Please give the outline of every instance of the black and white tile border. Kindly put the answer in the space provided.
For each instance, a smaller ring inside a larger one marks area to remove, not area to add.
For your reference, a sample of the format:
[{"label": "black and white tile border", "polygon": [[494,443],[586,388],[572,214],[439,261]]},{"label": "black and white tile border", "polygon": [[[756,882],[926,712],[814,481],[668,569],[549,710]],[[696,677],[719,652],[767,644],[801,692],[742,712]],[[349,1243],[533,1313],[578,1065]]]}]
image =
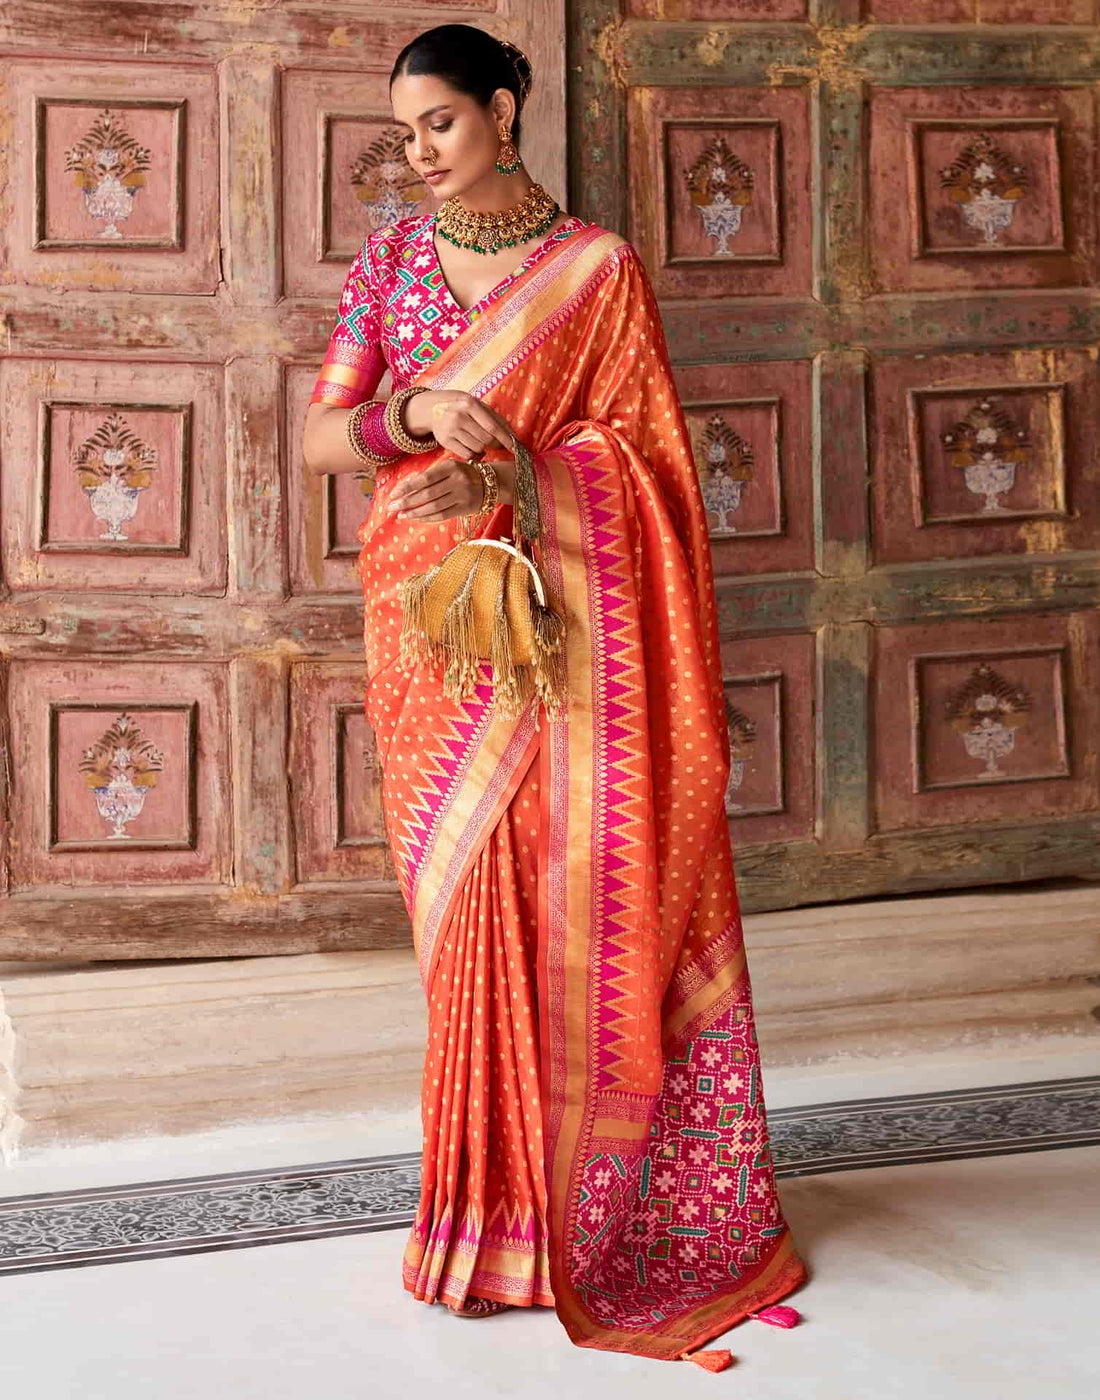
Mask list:
[{"label": "black and white tile border", "polygon": [[[0,1273],[14,1274],[221,1250],[409,1227],[419,1196],[419,1152],[388,1156],[0,1199]],[[777,1178],[858,1169],[1100,1144],[1100,1075],[1092,1076],[773,1109],[767,1113]]]}]

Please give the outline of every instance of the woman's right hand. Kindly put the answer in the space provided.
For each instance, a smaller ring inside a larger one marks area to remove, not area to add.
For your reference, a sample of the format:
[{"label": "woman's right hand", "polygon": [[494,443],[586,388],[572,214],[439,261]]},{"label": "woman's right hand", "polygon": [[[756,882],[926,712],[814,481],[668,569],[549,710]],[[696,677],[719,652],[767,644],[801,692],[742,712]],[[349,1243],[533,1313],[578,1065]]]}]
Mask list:
[{"label": "woman's right hand", "polygon": [[449,452],[462,459],[477,457],[495,444],[511,452],[513,448],[514,434],[510,424],[492,408],[471,394],[457,390],[426,390],[409,397],[403,406],[402,416],[405,427],[412,436],[422,437],[433,432],[437,442]]}]

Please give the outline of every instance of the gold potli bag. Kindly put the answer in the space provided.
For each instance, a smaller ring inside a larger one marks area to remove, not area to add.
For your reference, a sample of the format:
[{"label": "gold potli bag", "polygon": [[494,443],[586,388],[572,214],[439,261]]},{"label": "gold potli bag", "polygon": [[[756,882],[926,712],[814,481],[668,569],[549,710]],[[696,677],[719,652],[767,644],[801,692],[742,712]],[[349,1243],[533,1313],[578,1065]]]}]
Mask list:
[{"label": "gold potli bag", "polygon": [[565,624],[563,616],[551,606],[546,588],[535,562],[523,552],[524,543],[539,540],[540,523],[532,456],[525,445],[514,439],[516,469],[513,544],[504,537],[468,539],[458,544],[426,572],[410,576],[399,584],[403,618],[399,660],[406,666],[424,663],[445,665],[444,694],[462,701],[473,697],[483,658],[491,661],[494,690],[491,708],[508,717],[518,716],[535,694],[552,718],[561,716],[568,701],[564,650]]}]

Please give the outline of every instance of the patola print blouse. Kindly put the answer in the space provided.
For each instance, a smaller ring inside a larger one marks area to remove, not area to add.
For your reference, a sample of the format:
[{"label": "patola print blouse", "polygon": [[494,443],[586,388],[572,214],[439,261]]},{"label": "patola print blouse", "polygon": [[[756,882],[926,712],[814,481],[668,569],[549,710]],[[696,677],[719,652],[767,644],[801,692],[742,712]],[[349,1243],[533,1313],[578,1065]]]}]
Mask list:
[{"label": "patola print blouse", "polygon": [[435,213],[410,216],[368,235],[353,261],[346,279],[324,364],[310,400],[348,408],[372,397],[387,367],[391,371],[393,390],[404,387],[522,274],[560,242],[587,223],[573,215],[543,240],[494,289],[467,310],[458,305],[447,285],[433,242]]}]

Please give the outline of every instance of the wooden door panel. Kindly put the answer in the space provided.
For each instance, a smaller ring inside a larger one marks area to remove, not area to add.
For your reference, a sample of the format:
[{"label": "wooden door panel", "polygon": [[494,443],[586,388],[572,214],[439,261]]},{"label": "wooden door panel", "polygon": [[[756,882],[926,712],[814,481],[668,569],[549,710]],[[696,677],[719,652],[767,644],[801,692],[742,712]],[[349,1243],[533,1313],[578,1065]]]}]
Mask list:
[{"label": "wooden door panel", "polygon": [[333,880],[397,880],[387,841],[381,798],[381,773],[372,732],[363,713],[364,666],[360,663],[300,663],[293,668],[291,684],[291,712],[293,716],[290,769],[296,834],[297,876],[299,883]]},{"label": "wooden door panel", "polygon": [[5,261],[13,277],[25,285],[181,293],[213,293],[219,280],[217,79],[213,69],[151,64],[84,62],[28,59],[9,61],[5,123],[15,136],[9,152],[10,220],[4,219]]},{"label": "wooden door panel", "polygon": [[726,811],[735,821],[742,840],[757,842],[809,841],[813,838],[815,809],[814,677],[815,673],[814,636],[807,634],[790,634],[781,638],[763,637],[724,642],[722,653],[727,718],[731,749],[731,768],[726,793]]},{"label": "wooden door panel", "polygon": [[1086,349],[1054,347],[978,354],[899,356],[878,360],[873,367],[874,555],[879,562],[896,562],[1090,550],[1100,535],[1100,495],[1097,490],[1097,368],[1094,355]]},{"label": "wooden door panel", "polygon": [[[287,488],[290,553],[290,589],[295,594],[344,594],[360,587],[356,566],[357,555],[362,547],[357,531],[368,516],[373,498],[369,479],[355,472],[318,476],[304,471],[296,444],[300,444],[306,413],[317,374],[316,365],[296,366],[286,367],[285,388],[288,453]],[[387,370],[374,396],[380,399],[389,396],[391,380]]]},{"label": "wooden door panel", "polygon": [[1091,25],[1097,20],[1096,0],[867,0],[865,18],[877,24],[970,24]]},{"label": "wooden door panel", "polygon": [[15,738],[11,769],[11,821],[20,838],[11,855],[11,881],[15,891],[37,886],[227,885],[232,870],[232,762],[229,745],[227,678],[224,666],[195,664],[86,662],[15,662],[10,669],[9,717]]},{"label": "wooden door panel", "polygon": [[631,88],[628,116],[631,179],[629,236],[646,260],[657,296],[686,298],[736,294],[762,296],[806,295],[810,288],[809,107],[805,92],[748,88],[648,87]]},{"label": "wooden door panel", "polygon": [[1025,623],[992,619],[881,629],[877,634],[874,718],[877,826],[880,831],[973,823],[1020,822],[1096,811],[1100,803],[1095,747],[1098,724],[1098,662],[1095,617],[1069,613],[1055,616],[1030,616]]},{"label": "wooden door panel", "polygon": [[[749,909],[901,890],[1100,870],[1096,689],[1100,524],[1097,518],[1096,342],[1100,337],[1095,200],[1097,6],[951,0],[831,0],[770,6],[581,0],[573,11],[575,195],[580,211],[628,234],[643,254],[656,289],[709,516],[734,757],[729,810],[744,903]],[[599,114],[601,141],[584,141],[586,121]]]},{"label": "wooden door panel", "polygon": [[674,375],[689,428],[708,517],[715,569],[722,574],[748,574],[813,569],[812,410],[812,366],[802,361],[757,364],[678,366]]},{"label": "wooden door panel", "polygon": [[[455,15],[451,0],[417,13],[351,0],[336,13],[277,5],[240,14],[217,3],[172,7],[140,0],[37,0],[0,18],[0,315],[3,319],[0,448],[0,956],[34,958],[168,957],[408,946],[408,923],[380,822],[379,780],[363,709],[362,602],[354,561],[370,501],[352,474],[323,479],[305,473],[299,445],[306,403],[327,345],[345,272],[361,239],[401,215],[434,209],[432,192],[413,185],[392,124],[387,87],[394,56],[410,37]],[[527,169],[566,205],[564,0],[489,3],[473,19],[529,53],[537,79],[523,117]]]},{"label": "wooden door panel", "polygon": [[280,144],[285,197],[283,227],[285,280],[288,294],[324,296],[335,306],[364,226],[377,227],[417,211],[427,192],[422,183],[415,183],[390,112],[387,72],[364,75],[351,86],[344,74],[298,70],[283,75]]},{"label": "wooden door panel", "polygon": [[4,575],[11,590],[79,590],[160,593],[224,593],[227,573],[225,508],[224,423],[221,367],[207,365],[12,358],[0,365],[0,389],[6,409],[0,429],[0,452],[3,458]]},{"label": "wooden door panel", "polygon": [[1089,179],[1074,178],[1074,172],[1093,169],[1096,156],[1095,95],[1082,87],[990,86],[880,89],[871,91],[869,120],[870,212],[875,286],[880,290],[940,291],[1090,285],[1096,282],[1096,217]]}]

